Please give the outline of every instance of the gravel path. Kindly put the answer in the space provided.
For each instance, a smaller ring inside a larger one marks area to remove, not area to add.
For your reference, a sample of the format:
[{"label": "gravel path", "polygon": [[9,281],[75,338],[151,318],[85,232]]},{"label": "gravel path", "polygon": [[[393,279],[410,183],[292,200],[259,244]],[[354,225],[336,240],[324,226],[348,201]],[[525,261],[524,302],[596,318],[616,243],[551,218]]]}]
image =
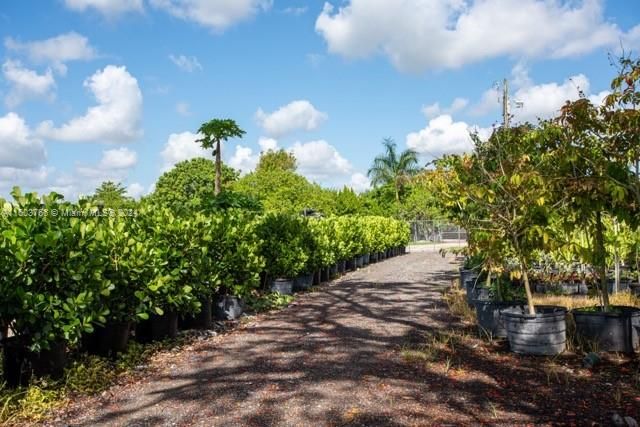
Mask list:
[{"label": "gravel path", "polygon": [[420,339],[420,331],[440,326],[449,321],[441,302],[440,291],[450,283],[456,265],[453,259],[430,253],[414,253],[384,261],[349,274],[317,291],[300,296],[293,305],[282,311],[259,317],[240,331],[199,343],[169,359],[161,369],[138,383],[114,387],[107,393],[72,406],[67,420],[59,425],[114,426],[184,425],[221,426],[251,426],[424,425],[430,421],[423,407],[433,394],[410,366],[402,362],[397,350],[403,345]]}]

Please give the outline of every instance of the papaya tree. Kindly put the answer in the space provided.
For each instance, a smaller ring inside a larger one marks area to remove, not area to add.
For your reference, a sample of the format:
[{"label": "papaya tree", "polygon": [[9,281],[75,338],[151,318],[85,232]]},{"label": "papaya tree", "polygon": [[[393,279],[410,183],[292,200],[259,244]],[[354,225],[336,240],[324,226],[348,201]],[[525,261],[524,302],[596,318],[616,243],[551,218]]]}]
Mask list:
[{"label": "papaya tree", "polygon": [[246,133],[236,123],[233,119],[213,119],[202,124],[198,131],[202,136],[198,141],[204,149],[213,149],[213,154],[215,157],[215,181],[214,194],[217,196],[221,191],[222,168],[221,151],[221,143],[226,141],[231,138],[241,138]]}]

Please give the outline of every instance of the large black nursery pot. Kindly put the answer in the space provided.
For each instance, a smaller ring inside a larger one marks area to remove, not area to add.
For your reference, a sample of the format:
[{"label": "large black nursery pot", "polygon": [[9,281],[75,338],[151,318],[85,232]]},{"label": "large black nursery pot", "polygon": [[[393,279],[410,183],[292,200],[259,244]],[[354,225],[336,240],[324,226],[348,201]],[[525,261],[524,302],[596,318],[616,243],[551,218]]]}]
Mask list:
[{"label": "large black nursery pot", "polygon": [[[625,292],[623,291],[629,290],[630,286],[629,285],[631,284],[627,281],[621,281],[619,284],[618,292]],[[615,280],[609,280],[607,284],[608,284],[608,290],[609,294],[611,294],[615,293]]]},{"label": "large black nursery pot", "polygon": [[312,287],[313,283],[313,274],[306,274],[298,277],[294,280],[293,290],[296,291],[302,291],[307,290]]},{"label": "large black nursery pot", "polygon": [[327,267],[323,267],[320,271],[320,279],[322,283],[324,283],[330,281],[330,269]]},{"label": "large black nursery pot", "polygon": [[313,275],[313,286],[317,286],[321,284],[321,272],[320,270],[316,270]]},{"label": "large black nursery pot", "polygon": [[407,252],[407,247],[405,246],[401,246],[400,251],[402,255],[405,255]]},{"label": "large black nursery pot", "polygon": [[329,277],[332,279],[337,278],[339,275],[339,269],[337,264],[334,264],[329,267]]},{"label": "large black nursery pot", "polygon": [[178,313],[170,310],[161,315],[152,314],[148,320],[141,321],[136,328],[136,340],[142,343],[145,343],[175,338],[177,336],[178,326]]},{"label": "large black nursery pot", "polygon": [[53,379],[61,379],[64,375],[64,369],[66,365],[66,344],[62,341],[50,343],[50,348],[36,353],[30,351],[27,344],[27,340],[22,337],[10,337],[3,340],[3,374],[6,385],[10,388],[15,388],[21,386],[28,386],[33,376],[38,377],[50,376]]},{"label": "large black nursery pot", "polygon": [[240,298],[232,295],[217,295],[214,301],[213,307],[214,309],[214,316],[216,320],[221,320],[225,321],[238,319],[244,311],[244,303]]},{"label": "large black nursery pot", "polygon": [[346,270],[346,261],[338,261],[337,265],[338,267],[338,271],[340,274],[344,274]]},{"label": "large black nursery pot", "polygon": [[478,299],[478,293],[477,289],[481,288],[482,284],[478,280],[478,276],[465,276],[466,278],[463,283],[466,294],[466,298],[468,305],[472,306],[474,300]]},{"label": "large black nursery pot", "polygon": [[579,284],[574,282],[561,282],[560,287],[562,294],[567,295],[574,295],[579,293],[580,289]]},{"label": "large black nursery pot", "polygon": [[194,329],[207,330],[213,328],[212,299],[211,297],[206,297],[199,300],[201,307],[199,313],[183,316],[180,327],[182,329]]},{"label": "large black nursery pot", "polygon": [[118,353],[123,353],[127,351],[131,330],[131,322],[127,321],[111,321],[102,326],[96,326],[93,333],[83,336],[82,341],[82,347],[90,354],[105,356],[114,356]]},{"label": "large black nursery pot", "polygon": [[590,341],[597,345],[597,349],[601,351],[631,353],[640,350],[640,309],[634,307],[620,306],[612,306],[609,311],[603,311],[601,307],[594,307],[572,310],[576,328],[576,334],[584,340]]},{"label": "large black nursery pot", "polygon": [[356,269],[356,262],[355,258],[351,258],[346,260],[346,271],[352,271]]},{"label": "large black nursery pot", "polygon": [[371,254],[367,253],[363,255],[363,263],[365,266],[370,264],[370,255]]},{"label": "large black nursery pot", "polygon": [[386,252],[382,251],[378,253],[378,261],[380,261],[386,259]]},{"label": "large black nursery pot", "polygon": [[362,268],[364,265],[364,258],[362,255],[355,258],[356,267],[358,268]]},{"label": "large black nursery pot", "polygon": [[271,292],[275,292],[286,295],[290,295],[293,293],[293,289],[294,281],[290,279],[283,278],[279,278],[274,280],[271,284],[270,289]]},{"label": "large black nursery pot", "polygon": [[487,300],[482,300],[478,299],[474,301],[479,332],[485,334],[489,334],[493,337],[500,338],[507,338],[507,332],[502,319],[501,318],[501,313],[503,309],[522,307],[527,303],[523,302],[502,302]]},{"label": "large black nursery pot", "polygon": [[530,315],[526,306],[503,309],[501,313],[511,350],[515,353],[533,355],[556,355],[562,353],[566,347],[566,319],[567,311],[565,307],[549,306],[535,306],[536,314]]},{"label": "large black nursery pot", "polygon": [[376,252],[374,252],[370,254],[370,263],[374,263],[378,262],[378,253]]},{"label": "large black nursery pot", "polygon": [[460,285],[464,287],[468,279],[474,278],[475,279],[478,275],[476,271],[472,269],[468,269],[460,268]]}]

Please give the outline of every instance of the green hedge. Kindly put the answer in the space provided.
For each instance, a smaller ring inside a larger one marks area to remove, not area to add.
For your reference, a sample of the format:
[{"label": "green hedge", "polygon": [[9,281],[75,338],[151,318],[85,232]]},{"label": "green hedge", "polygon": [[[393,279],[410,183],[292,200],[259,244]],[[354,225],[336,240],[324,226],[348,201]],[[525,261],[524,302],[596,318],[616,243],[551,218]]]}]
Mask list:
[{"label": "green hedge", "polygon": [[34,193],[24,195],[15,189],[13,202],[4,202],[0,225],[0,327],[10,326],[14,334],[24,339],[35,352],[61,339],[72,345],[84,334],[92,332],[94,326],[111,322],[134,321],[170,310],[185,314],[198,312],[202,301],[218,292],[247,297],[260,286],[260,274],[267,278],[293,278],[356,256],[405,245],[410,237],[407,224],[387,218],[347,216],[311,219],[289,214],[256,214],[236,209],[220,210],[179,215],[168,209],[147,202],[139,203],[133,211],[110,213],[83,201],[76,203],[63,202],[62,196],[54,193],[41,197]]}]

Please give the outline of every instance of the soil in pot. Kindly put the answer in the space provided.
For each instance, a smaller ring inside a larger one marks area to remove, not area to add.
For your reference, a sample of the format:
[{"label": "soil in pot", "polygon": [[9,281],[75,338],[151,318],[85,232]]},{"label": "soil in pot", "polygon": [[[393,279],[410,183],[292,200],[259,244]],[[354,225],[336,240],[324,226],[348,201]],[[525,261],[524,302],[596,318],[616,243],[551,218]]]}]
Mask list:
[{"label": "soil in pot", "polygon": [[212,301],[212,298],[205,298],[200,300],[201,307],[200,312],[192,315],[187,315],[183,317],[180,326],[181,329],[192,329],[207,330],[213,328]]},{"label": "soil in pot", "polygon": [[170,338],[174,338],[177,336],[178,324],[178,314],[171,311],[165,311],[164,315],[151,315],[149,319],[138,323],[136,330],[136,340],[142,343],[146,343],[156,341],[161,341]]},{"label": "soil in pot", "polygon": [[608,312],[602,311],[601,307],[593,307],[571,310],[576,326],[576,333],[585,344],[593,343],[597,351],[632,353],[640,350],[640,309],[632,307],[620,306],[612,306]]},{"label": "soil in pot", "polygon": [[566,347],[566,308],[553,306],[536,306],[536,315],[528,314],[528,310],[525,306],[503,309],[501,313],[511,350],[516,353],[534,355],[556,355],[562,353]]},{"label": "soil in pot", "polygon": [[313,274],[307,274],[309,275],[305,275],[297,277],[294,281],[293,290],[296,291],[302,291],[307,290],[312,287],[313,283]]},{"label": "soil in pot", "polygon": [[508,308],[522,307],[527,303],[521,302],[501,302],[485,300],[475,300],[474,303],[478,325],[479,332],[482,334],[489,334],[493,337],[500,338],[507,338],[507,332],[501,317],[501,311]]},{"label": "soil in pot", "polygon": [[[271,284],[270,288],[271,292],[275,292],[280,293],[286,295],[290,295],[293,293],[293,289],[294,281],[289,279],[275,279]],[[326,274],[326,269],[323,268],[324,276],[321,275],[321,280],[324,281],[323,278]]]},{"label": "soil in pot", "polygon": [[244,305],[242,301],[239,297],[228,295],[218,295],[214,302],[214,315],[217,320],[235,320],[239,318],[244,311]]},{"label": "soil in pot", "polygon": [[131,329],[131,322],[119,322],[113,321],[101,326],[95,327],[93,333],[83,336],[82,341],[82,347],[90,354],[105,356],[114,356],[118,353],[122,353],[126,352],[129,340]]}]

